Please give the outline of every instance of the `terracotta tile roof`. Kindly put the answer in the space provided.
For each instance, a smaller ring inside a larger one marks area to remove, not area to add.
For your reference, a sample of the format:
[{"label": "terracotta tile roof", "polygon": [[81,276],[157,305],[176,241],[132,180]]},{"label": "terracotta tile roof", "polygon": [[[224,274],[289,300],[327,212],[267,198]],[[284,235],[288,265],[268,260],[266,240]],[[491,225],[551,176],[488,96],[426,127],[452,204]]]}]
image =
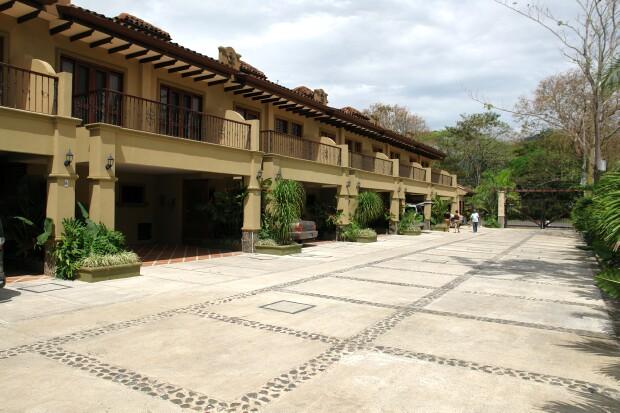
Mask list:
[{"label": "terracotta tile roof", "polygon": [[348,106],[342,108],[339,110],[351,116],[369,121],[371,119],[358,110],[352,107]]},{"label": "terracotta tile roof", "polygon": [[267,78],[266,74],[255,67],[246,62],[242,60],[241,62],[240,71],[251,75],[262,79],[267,79]]},{"label": "terracotta tile roof", "polygon": [[114,20],[120,24],[130,28],[134,30],[142,32],[165,41],[170,41],[171,37],[169,33],[139,18],[130,14],[126,13],[120,13]]},{"label": "terracotta tile roof", "polygon": [[292,89],[292,90],[297,93],[308,98],[309,98],[313,99],[314,95],[314,92],[309,88],[305,86],[299,86]]}]

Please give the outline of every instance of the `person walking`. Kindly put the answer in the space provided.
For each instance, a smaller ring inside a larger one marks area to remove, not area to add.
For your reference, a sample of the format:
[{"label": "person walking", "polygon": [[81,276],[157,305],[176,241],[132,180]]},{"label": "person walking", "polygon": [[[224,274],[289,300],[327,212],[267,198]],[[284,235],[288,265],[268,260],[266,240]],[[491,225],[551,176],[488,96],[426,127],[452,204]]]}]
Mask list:
[{"label": "person walking", "polygon": [[447,212],[444,215],[444,222],[445,228],[444,232],[449,232],[451,225],[451,214],[449,211],[445,211]]},{"label": "person walking", "polygon": [[456,211],[452,218],[455,231],[453,232],[457,233],[460,233],[461,217],[458,211]]},{"label": "person walking", "polygon": [[480,218],[479,214],[476,209],[474,209],[470,217],[470,221],[472,222],[473,233],[477,233]]}]

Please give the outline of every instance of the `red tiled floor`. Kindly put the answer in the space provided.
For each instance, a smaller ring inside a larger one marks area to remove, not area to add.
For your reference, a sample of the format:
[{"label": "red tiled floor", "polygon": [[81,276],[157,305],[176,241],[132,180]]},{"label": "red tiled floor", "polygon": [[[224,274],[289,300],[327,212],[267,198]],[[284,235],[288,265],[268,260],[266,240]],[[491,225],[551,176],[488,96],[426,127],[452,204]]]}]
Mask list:
[{"label": "red tiled floor", "polygon": [[133,246],[132,248],[140,257],[144,266],[150,266],[209,259],[237,255],[242,253],[239,251],[233,251],[195,246],[168,244],[150,244],[148,245]]}]

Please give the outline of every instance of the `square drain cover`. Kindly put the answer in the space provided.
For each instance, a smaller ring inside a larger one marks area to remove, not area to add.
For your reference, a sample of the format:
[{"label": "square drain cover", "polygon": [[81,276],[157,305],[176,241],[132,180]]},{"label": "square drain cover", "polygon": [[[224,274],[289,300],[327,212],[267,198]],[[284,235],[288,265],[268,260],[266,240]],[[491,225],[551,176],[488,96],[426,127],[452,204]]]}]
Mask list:
[{"label": "square drain cover", "polygon": [[17,289],[37,293],[41,293],[48,292],[65,289],[72,288],[72,287],[60,284],[52,283],[47,283],[43,284],[40,284],[27,287],[21,287]]},{"label": "square drain cover", "polygon": [[309,309],[316,306],[312,305],[283,300],[272,303],[259,307],[265,309],[292,314],[296,314]]}]

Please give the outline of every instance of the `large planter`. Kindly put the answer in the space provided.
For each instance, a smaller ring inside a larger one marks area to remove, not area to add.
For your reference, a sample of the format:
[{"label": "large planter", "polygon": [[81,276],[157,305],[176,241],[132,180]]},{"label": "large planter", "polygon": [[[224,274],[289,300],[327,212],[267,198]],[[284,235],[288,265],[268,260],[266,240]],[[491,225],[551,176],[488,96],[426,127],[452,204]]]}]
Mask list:
[{"label": "large planter", "polygon": [[375,235],[373,236],[360,236],[356,237],[355,242],[362,243],[369,243],[376,242],[377,240],[377,236]]},{"label": "large planter", "polygon": [[285,245],[269,246],[265,246],[255,245],[255,253],[283,256],[281,255],[289,255],[294,254],[301,253],[302,245],[295,243],[296,244]]},{"label": "large planter", "polygon": [[107,267],[91,268],[83,267],[77,270],[77,279],[87,282],[94,282],[117,279],[126,278],[140,275],[141,262],[134,264],[127,264]]},{"label": "large planter", "polygon": [[409,229],[411,230],[407,230],[401,231],[401,235],[416,236],[421,235],[421,233],[422,233],[420,229]]},{"label": "large planter", "polygon": [[431,229],[435,231],[440,231],[447,232],[449,228],[448,227],[447,225],[443,224],[432,225]]}]

